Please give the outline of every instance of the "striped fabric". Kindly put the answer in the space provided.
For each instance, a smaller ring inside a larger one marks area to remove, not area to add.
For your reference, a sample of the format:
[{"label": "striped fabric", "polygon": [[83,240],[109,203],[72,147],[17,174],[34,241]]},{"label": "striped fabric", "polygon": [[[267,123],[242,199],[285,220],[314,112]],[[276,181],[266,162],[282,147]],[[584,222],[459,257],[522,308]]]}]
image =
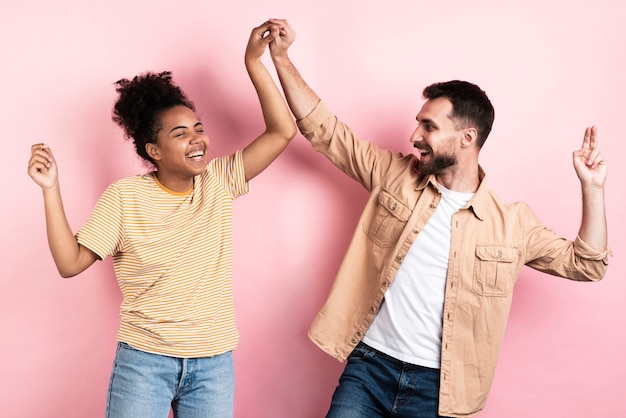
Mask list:
[{"label": "striped fabric", "polygon": [[121,323],[117,339],[147,352],[178,357],[205,357],[220,354],[235,348],[238,341],[232,294],[232,271],[233,253],[232,230],[232,201],[237,197],[248,192],[248,184],[245,180],[242,157],[240,152],[210,161],[205,172],[195,177],[193,190],[187,194],[175,193],[166,189],[150,174],[125,178],[112,183],[104,192],[86,223],[77,234],[78,242],[96,253],[102,259],[111,255],[123,298],[120,315]]}]

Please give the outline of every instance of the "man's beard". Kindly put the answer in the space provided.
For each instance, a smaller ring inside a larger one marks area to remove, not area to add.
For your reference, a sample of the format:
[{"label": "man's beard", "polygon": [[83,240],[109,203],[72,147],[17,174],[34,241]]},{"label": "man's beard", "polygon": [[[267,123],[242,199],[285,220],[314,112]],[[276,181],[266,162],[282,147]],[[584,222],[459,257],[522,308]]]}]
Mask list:
[{"label": "man's beard", "polygon": [[431,155],[430,161],[426,162],[422,160],[418,160],[417,166],[420,173],[426,176],[433,174],[438,174],[448,168],[453,166],[457,164],[457,160],[456,156],[452,155],[436,155],[431,151],[430,157]]}]

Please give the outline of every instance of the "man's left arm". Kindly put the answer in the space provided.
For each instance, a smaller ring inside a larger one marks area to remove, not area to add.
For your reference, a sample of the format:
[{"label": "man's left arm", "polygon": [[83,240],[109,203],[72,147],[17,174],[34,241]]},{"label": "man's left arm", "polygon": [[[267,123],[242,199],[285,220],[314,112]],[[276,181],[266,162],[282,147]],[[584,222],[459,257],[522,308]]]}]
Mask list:
[{"label": "man's left arm", "polygon": [[581,149],[573,151],[573,164],[577,175],[581,183],[582,193],[582,219],[579,231],[579,237],[594,249],[600,252],[606,251],[608,247],[607,226],[604,198],[604,187],[608,172],[608,163],[598,148],[597,139],[597,128],[593,126],[586,129]]}]

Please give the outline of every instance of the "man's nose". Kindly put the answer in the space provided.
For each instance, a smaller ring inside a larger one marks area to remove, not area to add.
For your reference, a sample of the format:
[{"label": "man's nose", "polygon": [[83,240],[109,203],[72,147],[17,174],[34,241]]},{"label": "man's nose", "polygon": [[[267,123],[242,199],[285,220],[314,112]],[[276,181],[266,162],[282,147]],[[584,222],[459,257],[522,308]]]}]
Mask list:
[{"label": "man's nose", "polygon": [[418,126],[413,132],[410,137],[410,141],[413,145],[414,144],[423,140],[423,136],[422,135],[421,130]]}]

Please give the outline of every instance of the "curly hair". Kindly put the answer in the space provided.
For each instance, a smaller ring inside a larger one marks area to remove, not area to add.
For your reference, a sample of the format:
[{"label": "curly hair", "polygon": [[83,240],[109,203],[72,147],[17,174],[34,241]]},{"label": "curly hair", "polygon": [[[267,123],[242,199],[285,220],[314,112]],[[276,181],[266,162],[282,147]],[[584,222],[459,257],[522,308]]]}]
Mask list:
[{"label": "curly hair", "polygon": [[453,106],[453,112],[451,116],[459,123],[468,124],[468,123],[475,124],[478,132],[477,141],[478,148],[482,147],[492,128],[495,115],[494,108],[485,92],[476,85],[465,81],[453,80],[452,81],[436,83],[427,86],[423,91],[424,98],[431,99],[442,97],[449,99]]},{"label": "curly hair", "polygon": [[154,164],[154,162],[145,149],[147,143],[156,143],[157,133],[160,128],[159,115],[164,111],[178,105],[183,105],[195,111],[195,107],[178,86],[173,83],[170,70],[158,73],[148,72],[135,76],[132,80],[122,79],[115,83],[117,92],[119,96],[114,106],[112,120],[124,130],[126,139],[131,139],[134,143],[137,154],[149,163]]}]

